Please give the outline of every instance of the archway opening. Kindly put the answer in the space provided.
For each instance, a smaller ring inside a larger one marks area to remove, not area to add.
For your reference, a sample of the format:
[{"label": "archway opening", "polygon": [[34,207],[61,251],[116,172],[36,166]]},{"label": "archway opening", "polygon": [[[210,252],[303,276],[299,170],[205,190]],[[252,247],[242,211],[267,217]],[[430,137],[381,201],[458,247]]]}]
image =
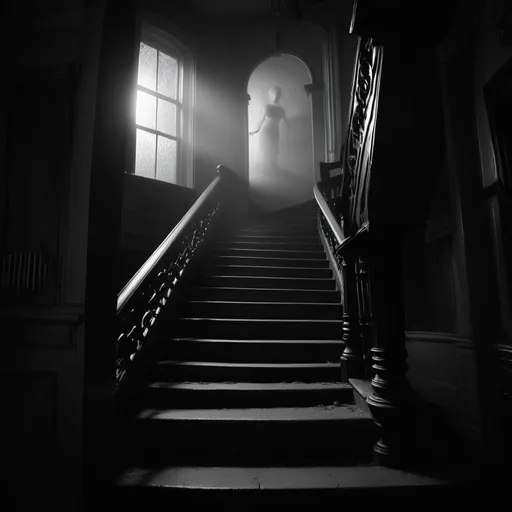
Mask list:
[{"label": "archway opening", "polygon": [[249,180],[252,201],[264,211],[280,210],[312,199],[314,175],[312,113],[311,100],[303,86],[311,83],[312,78],[306,64],[291,54],[282,54],[267,59],[258,65],[252,73],[248,82],[248,93],[251,99],[248,106],[249,138]]}]

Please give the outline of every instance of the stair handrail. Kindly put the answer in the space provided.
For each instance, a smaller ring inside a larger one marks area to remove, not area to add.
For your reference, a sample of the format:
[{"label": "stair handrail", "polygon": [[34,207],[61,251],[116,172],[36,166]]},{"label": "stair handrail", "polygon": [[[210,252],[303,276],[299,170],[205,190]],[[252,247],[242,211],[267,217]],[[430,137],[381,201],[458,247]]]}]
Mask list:
[{"label": "stair handrail", "polygon": [[192,206],[159,246],[132,277],[119,293],[117,299],[117,313],[120,313],[134,293],[149,275],[154,267],[159,263],[170,248],[181,236],[186,230],[195,216],[206,202],[220,182],[222,176],[217,176]]},{"label": "stair handrail", "polygon": [[321,213],[331,231],[334,238],[335,245],[332,249],[335,251],[343,242],[345,238],[341,225],[337,222],[327,202],[319,188],[317,183],[315,184],[313,189],[315,198],[318,205]]},{"label": "stair handrail", "polygon": [[218,174],[183,217],[118,294],[117,301],[118,335],[117,339],[116,382],[120,383],[134,359],[146,344],[149,333],[184,273],[186,268],[197,250],[204,240],[211,225],[219,210],[224,188],[224,182],[234,172],[220,164],[217,168]]}]

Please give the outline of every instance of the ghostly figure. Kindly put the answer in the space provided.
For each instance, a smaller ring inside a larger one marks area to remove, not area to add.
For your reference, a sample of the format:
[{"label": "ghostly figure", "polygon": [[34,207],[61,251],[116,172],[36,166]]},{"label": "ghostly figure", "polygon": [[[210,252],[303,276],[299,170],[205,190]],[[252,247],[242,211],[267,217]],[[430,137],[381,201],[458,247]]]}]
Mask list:
[{"label": "ghostly figure", "polygon": [[258,126],[255,130],[250,132],[250,136],[260,132],[259,143],[259,153],[263,167],[267,172],[271,172],[277,169],[277,159],[279,151],[279,126],[282,120],[288,128],[290,127],[286,117],[284,108],[278,105],[281,95],[281,87],[276,85],[269,90],[269,98],[271,103],[264,106],[262,110],[261,117]]}]

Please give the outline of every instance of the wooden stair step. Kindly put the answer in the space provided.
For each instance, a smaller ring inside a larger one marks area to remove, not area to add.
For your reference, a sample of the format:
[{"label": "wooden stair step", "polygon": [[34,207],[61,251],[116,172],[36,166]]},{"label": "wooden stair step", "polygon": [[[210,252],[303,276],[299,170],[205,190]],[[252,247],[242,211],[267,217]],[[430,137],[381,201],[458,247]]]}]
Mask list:
[{"label": "wooden stair step", "polygon": [[[316,505],[322,491],[335,491],[337,496],[353,495],[360,499],[363,491],[365,496],[396,496],[419,492],[428,496],[437,489],[444,490],[451,488],[460,492],[462,486],[469,485],[471,480],[468,470],[463,465],[421,472],[387,468],[375,465],[355,466],[314,466],[306,465],[287,467],[265,466],[261,467],[204,465],[195,466],[132,467],[126,470],[117,480],[117,485],[131,487],[137,486],[181,489],[186,488],[204,492],[209,495],[214,491],[226,495],[235,490],[247,493],[245,498],[260,497],[267,491],[281,491],[290,498],[285,491],[290,490],[312,491],[310,497]],[[279,495],[273,492],[268,495],[276,499]],[[295,498],[301,499],[306,495],[302,493]]]},{"label": "wooden stair step", "polygon": [[193,289],[190,299],[197,300],[219,300],[242,301],[287,302],[316,302],[331,303],[341,305],[340,293],[336,290],[289,289],[268,288],[228,287],[219,286],[215,287],[202,286],[198,286]]},{"label": "wooden stair step", "polygon": [[[312,457],[319,453],[350,455],[364,450],[371,451],[368,440],[376,440],[375,426],[371,416],[352,405],[296,407],[194,409],[145,408],[138,413],[131,424],[133,438],[137,443],[144,460],[164,460],[168,457],[179,456],[190,453],[218,457],[230,452],[247,456],[256,456],[271,461],[274,457],[281,458],[293,451]],[[346,443],[340,443],[339,439],[351,439]]]},{"label": "wooden stair step", "polygon": [[308,258],[304,259],[292,258],[251,257],[251,256],[227,256],[215,256],[209,259],[209,262],[215,265],[242,265],[268,267],[294,267],[317,268],[330,268],[329,260],[325,259],[314,259]]},{"label": "wooden stair step", "polygon": [[310,244],[308,243],[316,244],[321,243],[318,234],[308,236],[299,234],[292,234],[286,237],[273,234],[240,234],[240,233],[229,239],[238,242],[270,242],[289,243],[303,243]]},{"label": "wooden stair step", "polygon": [[210,264],[206,269],[208,273],[214,275],[247,276],[282,277],[312,278],[327,279],[332,278],[332,270],[329,268],[293,267],[287,266],[283,267],[275,266],[265,266],[237,265],[233,264],[227,265]]},{"label": "wooden stair step", "polygon": [[311,227],[285,228],[278,225],[276,226],[264,226],[240,229],[235,236],[270,236],[283,238],[285,239],[299,237],[318,238],[318,231],[316,225]]},{"label": "wooden stair step", "polygon": [[293,250],[281,248],[268,249],[258,248],[235,248],[227,245],[224,247],[211,247],[211,256],[221,255],[264,257],[286,258],[309,259],[313,259],[326,260],[326,256],[324,251],[307,251]]},{"label": "wooden stair step", "polygon": [[249,382],[314,382],[339,381],[341,374],[339,362],[309,363],[240,363],[197,361],[161,360],[150,369],[150,378],[155,380],[178,381],[223,382],[238,382],[242,381]]},{"label": "wooden stair step", "polygon": [[334,279],[319,278],[279,277],[253,276],[214,275],[202,277],[198,285],[210,287],[214,286],[229,287],[264,288],[283,289],[300,289],[323,290],[333,290],[337,287]]},{"label": "wooden stair step", "polygon": [[323,246],[319,240],[315,243],[295,243],[291,241],[271,242],[240,242],[235,239],[227,242],[218,242],[212,245],[212,249],[256,249],[260,250],[264,249],[273,250],[299,251],[304,252],[319,252],[323,254],[324,252]]},{"label": "wooden stair step", "polygon": [[363,410],[370,412],[369,406],[366,402],[366,400],[373,392],[370,380],[363,379],[349,378],[349,384],[354,388],[354,396],[356,404]]},{"label": "wooden stair step", "polygon": [[345,345],[339,340],[249,340],[227,339],[193,338],[174,338],[163,344],[163,350],[166,357],[174,360],[247,363],[323,363],[327,361],[339,361]]},{"label": "wooden stair step", "polygon": [[303,407],[291,408],[286,407],[278,408],[252,408],[230,409],[164,409],[158,410],[151,408],[140,411],[136,418],[140,420],[185,422],[189,425],[189,422],[206,422],[246,424],[250,423],[259,424],[275,424],[292,426],[299,423],[310,424],[315,424],[327,422],[364,421],[372,421],[370,416],[355,406],[336,406]]},{"label": "wooden stair step", "polygon": [[172,382],[161,381],[149,383],[146,404],[154,407],[158,405],[165,405],[177,408],[193,408],[286,407],[304,407],[320,405],[331,405],[336,402],[346,404],[351,403],[353,399],[352,388],[346,384],[329,382],[319,383],[282,382],[276,383],[264,383],[242,382],[230,383],[202,382]]},{"label": "wooden stair step", "polygon": [[200,337],[244,339],[333,339],[341,338],[343,320],[285,319],[257,319],[251,318],[247,319],[225,318],[182,317],[177,319],[173,323],[173,331],[176,337]]},{"label": "wooden stair step", "polygon": [[340,304],[327,303],[297,302],[251,302],[229,301],[197,300],[192,300],[180,306],[180,312],[185,316],[197,316],[201,317],[209,315],[219,318],[250,318],[273,319],[279,318],[286,319],[317,319],[334,320],[342,318],[342,308]]}]

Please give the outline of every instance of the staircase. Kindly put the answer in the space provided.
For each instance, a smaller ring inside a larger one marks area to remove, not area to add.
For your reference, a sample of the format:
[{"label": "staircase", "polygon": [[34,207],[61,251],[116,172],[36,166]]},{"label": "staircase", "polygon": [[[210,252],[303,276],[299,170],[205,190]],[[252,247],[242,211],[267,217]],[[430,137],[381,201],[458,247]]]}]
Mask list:
[{"label": "staircase", "polygon": [[372,464],[372,446],[376,438],[375,426],[362,401],[356,407],[352,385],[340,383],[341,323],[342,306],[339,292],[316,228],[316,204],[308,203],[297,208],[264,216],[239,230],[235,235],[214,244],[209,251],[203,267],[180,310],[169,339],[164,340],[161,359],[151,368],[142,400],[130,420],[128,465],[116,483],[117,492],[123,499],[123,508],[139,509],[144,503],[201,503],[242,510],[267,504],[324,504],[340,495],[351,496],[392,493],[401,488],[417,494],[423,490],[429,493],[440,484],[439,478],[382,468]]}]

